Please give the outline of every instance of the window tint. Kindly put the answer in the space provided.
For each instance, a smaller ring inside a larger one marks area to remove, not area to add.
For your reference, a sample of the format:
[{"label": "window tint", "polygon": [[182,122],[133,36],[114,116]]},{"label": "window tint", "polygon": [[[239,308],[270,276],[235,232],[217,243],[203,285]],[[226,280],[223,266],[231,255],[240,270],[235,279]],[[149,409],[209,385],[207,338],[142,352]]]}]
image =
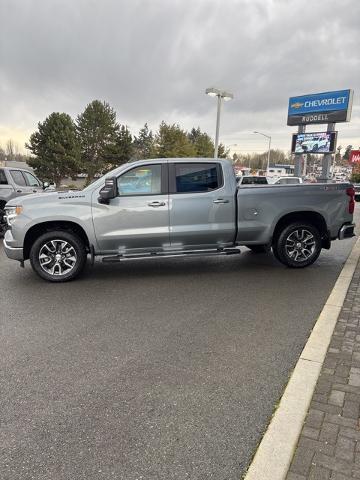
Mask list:
[{"label": "window tint", "polygon": [[1,169],[0,170],[0,185],[4,185],[8,184],[5,172]]},{"label": "window tint", "polygon": [[221,181],[218,172],[217,164],[213,163],[206,164],[175,164],[176,188],[176,192],[180,193],[195,192],[207,192],[219,188]]},{"label": "window tint", "polygon": [[11,170],[11,172],[10,172],[14,182],[18,185],[21,186],[26,186],[25,178],[23,176],[21,171],[15,170]]},{"label": "window tint", "polygon": [[129,195],[142,195],[161,194],[161,165],[153,165],[149,166],[143,166],[135,168],[118,177],[118,191],[120,196]]},{"label": "window tint", "polygon": [[36,177],[34,177],[31,173],[23,171],[23,173],[29,186],[36,187],[40,186],[40,182],[38,181]]},{"label": "window tint", "polygon": [[266,177],[259,177],[253,176],[255,177],[244,177],[242,181],[242,184],[266,184],[268,183]]}]

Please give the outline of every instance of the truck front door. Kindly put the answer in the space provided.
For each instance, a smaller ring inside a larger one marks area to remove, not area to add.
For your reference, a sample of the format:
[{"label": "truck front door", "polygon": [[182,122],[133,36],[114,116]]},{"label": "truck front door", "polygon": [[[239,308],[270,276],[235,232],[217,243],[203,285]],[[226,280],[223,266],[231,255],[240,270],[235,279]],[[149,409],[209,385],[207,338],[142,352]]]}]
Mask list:
[{"label": "truck front door", "polygon": [[109,252],[126,253],[130,251],[160,251],[169,245],[169,212],[168,189],[168,174],[167,163],[155,163],[151,165],[138,166],[128,170],[117,178],[118,196],[110,201],[108,205],[104,205],[97,202],[97,198],[93,198],[92,206],[93,210],[93,219],[96,238],[101,252]]},{"label": "truck front door", "polygon": [[227,183],[221,164],[217,162],[189,162],[175,163],[169,164],[169,200],[170,234],[171,247],[176,249],[209,248],[216,248],[233,245],[235,236],[235,185],[230,187]]},{"label": "truck front door", "polygon": [[27,171],[23,171],[23,174],[26,180],[27,185],[29,188],[31,193],[39,193],[43,192],[43,188],[41,183],[34,175]]}]

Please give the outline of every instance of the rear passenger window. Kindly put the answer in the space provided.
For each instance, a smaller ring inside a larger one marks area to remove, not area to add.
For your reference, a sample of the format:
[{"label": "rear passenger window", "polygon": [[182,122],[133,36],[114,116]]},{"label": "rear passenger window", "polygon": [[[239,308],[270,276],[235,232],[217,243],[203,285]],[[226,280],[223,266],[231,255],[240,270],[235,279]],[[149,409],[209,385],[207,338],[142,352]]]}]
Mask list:
[{"label": "rear passenger window", "polygon": [[197,164],[190,164],[175,164],[176,190],[177,193],[206,192],[217,189],[222,185],[221,172],[221,166],[215,163]]},{"label": "rear passenger window", "polygon": [[0,185],[4,185],[8,184],[7,179],[5,173],[1,168],[0,171]]},{"label": "rear passenger window", "polygon": [[21,186],[26,186],[26,182],[24,176],[23,176],[21,171],[15,170],[11,170],[10,172],[14,182],[18,185]]}]

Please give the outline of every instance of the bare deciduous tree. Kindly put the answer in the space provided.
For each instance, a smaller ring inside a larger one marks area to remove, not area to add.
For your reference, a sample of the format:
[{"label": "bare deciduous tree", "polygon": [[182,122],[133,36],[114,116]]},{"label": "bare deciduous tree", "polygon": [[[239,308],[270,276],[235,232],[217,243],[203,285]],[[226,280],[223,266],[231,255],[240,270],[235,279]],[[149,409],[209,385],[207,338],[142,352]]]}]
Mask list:
[{"label": "bare deciduous tree", "polygon": [[5,152],[6,154],[7,160],[11,161],[15,160],[15,158],[18,154],[19,153],[19,149],[17,143],[13,141],[15,140],[9,139],[6,144]]}]

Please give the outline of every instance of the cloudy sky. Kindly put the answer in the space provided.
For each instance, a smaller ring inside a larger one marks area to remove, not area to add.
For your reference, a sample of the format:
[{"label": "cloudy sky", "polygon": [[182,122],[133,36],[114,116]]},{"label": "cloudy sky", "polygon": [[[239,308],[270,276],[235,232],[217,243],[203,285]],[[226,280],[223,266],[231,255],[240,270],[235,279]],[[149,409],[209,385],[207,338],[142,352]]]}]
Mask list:
[{"label": "cloudy sky", "polygon": [[67,112],[74,117],[93,99],[107,100],[116,110],[119,122],[128,124],[133,134],[146,122],[155,130],[161,120],[180,123],[186,130],[196,125],[213,135],[215,128],[216,100],[203,94],[207,86],[217,86],[233,92],[236,99],[224,105],[220,137],[226,145],[236,144],[235,151],[262,151],[266,149],[266,138],[250,133],[257,130],[271,135],[274,148],[289,149],[293,127],[286,127],[288,96],[351,88],[355,90],[352,119],[350,123],[338,124],[339,137],[338,144],[360,146],[360,0],[61,0],[0,0],[0,143],[4,146],[8,138],[14,138],[21,148],[38,123],[53,111]]}]

